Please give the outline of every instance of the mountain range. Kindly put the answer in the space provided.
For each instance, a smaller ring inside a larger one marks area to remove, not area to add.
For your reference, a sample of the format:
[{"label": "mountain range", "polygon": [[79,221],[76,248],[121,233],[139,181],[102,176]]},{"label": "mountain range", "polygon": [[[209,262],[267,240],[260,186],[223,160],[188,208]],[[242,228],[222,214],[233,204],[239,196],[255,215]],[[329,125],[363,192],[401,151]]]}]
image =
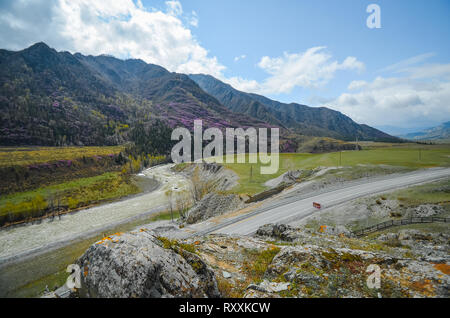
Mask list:
[{"label": "mountain range", "polygon": [[411,140],[420,141],[428,141],[441,140],[450,139],[450,121],[442,124],[438,126],[423,130],[423,131],[411,133],[401,136],[403,138]]},{"label": "mountain range", "polygon": [[368,126],[358,124],[346,116],[336,111],[323,107],[316,108],[298,104],[284,104],[259,95],[241,92],[208,75],[188,75],[170,72],[162,67],[135,59],[123,60],[108,56],[86,56],[79,53],[58,52],[42,42],[20,51],[0,50],[0,145],[46,145],[51,146],[74,145],[114,145],[133,140],[135,127],[147,129],[153,125],[156,120],[170,128],[182,126],[192,129],[194,119],[203,119],[204,127],[280,127],[284,151],[296,151],[295,136],[319,136],[347,140],[401,141],[396,138]]},{"label": "mountain range", "polygon": [[272,100],[260,95],[242,92],[235,89],[231,86],[216,79],[209,75],[197,74],[189,76],[205,91],[215,97],[225,106],[234,112],[242,113],[269,123],[287,128],[300,135],[313,136],[330,137],[343,140],[351,140],[398,141],[396,138],[369,126],[357,124],[350,118],[337,111],[324,107],[311,107],[304,105],[293,103],[287,104]]}]

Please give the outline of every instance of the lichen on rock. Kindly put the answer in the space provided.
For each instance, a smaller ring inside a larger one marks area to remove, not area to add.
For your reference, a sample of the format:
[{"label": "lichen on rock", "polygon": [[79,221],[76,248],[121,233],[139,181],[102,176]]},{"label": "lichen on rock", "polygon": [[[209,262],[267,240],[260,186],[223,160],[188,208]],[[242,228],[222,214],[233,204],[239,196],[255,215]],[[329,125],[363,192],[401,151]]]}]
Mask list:
[{"label": "lichen on rock", "polygon": [[107,298],[114,297],[123,298],[132,297],[136,298],[147,297],[155,298],[162,297],[220,297],[214,272],[198,257],[194,254],[181,249],[177,251],[164,247],[161,241],[150,231],[132,231],[118,236],[112,236],[110,240],[102,240],[100,244],[94,244],[81,256],[77,262],[80,268],[84,268],[86,275],[82,275],[82,287],[79,291],[80,297],[96,297]]}]

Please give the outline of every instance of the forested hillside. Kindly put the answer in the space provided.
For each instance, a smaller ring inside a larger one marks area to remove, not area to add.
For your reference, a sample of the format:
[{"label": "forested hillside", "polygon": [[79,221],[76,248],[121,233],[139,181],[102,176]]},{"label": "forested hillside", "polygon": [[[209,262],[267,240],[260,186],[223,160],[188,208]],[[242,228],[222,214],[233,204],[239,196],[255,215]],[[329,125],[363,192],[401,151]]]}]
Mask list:
[{"label": "forested hillside", "polygon": [[186,75],[172,73],[159,66],[148,64],[140,60],[121,60],[108,56],[86,56],[64,52],[57,52],[43,43],[38,43],[22,51],[15,52],[0,50],[0,145],[48,145],[53,146],[76,145],[115,145],[152,136],[152,141],[147,153],[167,153],[170,148],[170,128],[181,125],[192,129],[194,119],[202,118],[206,127],[243,127],[250,126],[267,127],[266,123],[247,116],[231,112],[214,98],[206,93]]},{"label": "forested hillside", "polygon": [[291,129],[294,133],[309,136],[315,136],[330,137],[345,140],[369,140],[378,141],[399,142],[400,140],[383,132],[363,124],[362,125],[355,122],[350,118],[341,113],[325,107],[311,107],[294,103],[286,104],[265,97],[260,95],[241,92],[209,75],[197,74],[189,76],[194,80],[208,93],[214,96],[224,105],[233,111],[246,114],[273,124]]}]

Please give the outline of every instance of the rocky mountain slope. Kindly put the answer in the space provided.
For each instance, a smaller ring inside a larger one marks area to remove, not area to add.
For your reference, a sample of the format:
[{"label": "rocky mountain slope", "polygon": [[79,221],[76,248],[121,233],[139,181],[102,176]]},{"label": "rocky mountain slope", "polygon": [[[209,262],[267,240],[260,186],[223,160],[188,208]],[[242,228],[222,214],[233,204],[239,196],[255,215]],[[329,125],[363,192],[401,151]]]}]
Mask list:
[{"label": "rocky mountain slope", "polygon": [[84,56],[78,53],[58,52],[43,43],[38,43],[19,52],[0,50],[0,145],[34,144],[39,145],[94,145],[119,144],[131,139],[132,129],[140,122],[145,126],[152,125],[155,119],[161,119],[168,127],[183,126],[192,129],[194,119],[201,118],[205,127],[268,127],[267,123],[242,114],[233,113],[204,91],[186,75],[173,73],[159,66],[146,63],[140,60],[121,60],[108,56]]},{"label": "rocky mountain slope", "polygon": [[200,85],[200,87],[208,93],[215,97],[224,105],[232,111],[247,114],[251,116],[268,122],[275,125],[280,125],[291,129],[297,133],[302,135],[313,136],[323,136],[346,140],[353,140],[357,139],[362,140],[389,141],[398,142],[398,138],[389,135],[369,126],[357,124],[350,118],[338,112],[325,107],[310,107],[294,103],[287,104],[275,101],[260,95],[241,92],[209,75],[197,74],[193,74],[189,76]]}]

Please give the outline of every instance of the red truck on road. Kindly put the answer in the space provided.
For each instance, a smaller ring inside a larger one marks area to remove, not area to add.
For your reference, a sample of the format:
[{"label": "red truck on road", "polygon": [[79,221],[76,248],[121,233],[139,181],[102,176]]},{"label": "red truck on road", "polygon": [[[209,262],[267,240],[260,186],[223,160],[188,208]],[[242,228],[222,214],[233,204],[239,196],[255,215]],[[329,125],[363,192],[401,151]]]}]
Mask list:
[{"label": "red truck on road", "polygon": [[321,204],[316,202],[313,202],[313,207],[319,209],[321,209]]}]

